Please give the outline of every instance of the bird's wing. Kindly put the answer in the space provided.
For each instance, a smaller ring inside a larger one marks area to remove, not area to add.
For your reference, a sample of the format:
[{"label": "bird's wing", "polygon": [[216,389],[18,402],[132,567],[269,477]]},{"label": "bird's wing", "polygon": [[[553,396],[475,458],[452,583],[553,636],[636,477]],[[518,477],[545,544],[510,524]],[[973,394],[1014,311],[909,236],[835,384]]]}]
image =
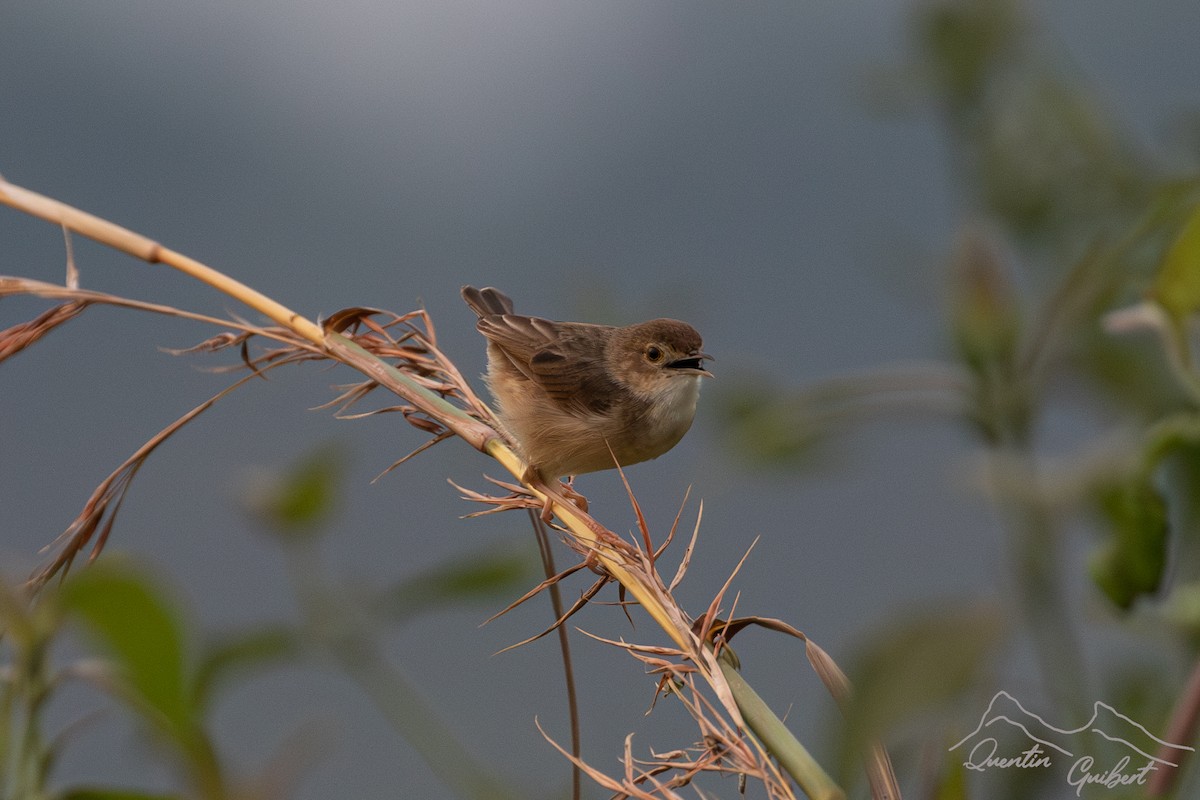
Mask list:
[{"label": "bird's wing", "polygon": [[478,319],[477,329],[508,358],[514,368],[529,380],[537,380],[536,375],[530,365],[533,358],[538,351],[554,345],[558,339],[556,324],[539,318],[508,314],[489,314]]},{"label": "bird's wing", "polygon": [[611,329],[605,326],[576,323],[560,323],[540,318],[508,314],[483,316],[477,326],[481,333],[500,350],[518,372],[543,390],[547,396],[566,410],[576,413],[592,413],[604,410],[612,400],[615,386],[608,376],[604,358],[604,349]]}]

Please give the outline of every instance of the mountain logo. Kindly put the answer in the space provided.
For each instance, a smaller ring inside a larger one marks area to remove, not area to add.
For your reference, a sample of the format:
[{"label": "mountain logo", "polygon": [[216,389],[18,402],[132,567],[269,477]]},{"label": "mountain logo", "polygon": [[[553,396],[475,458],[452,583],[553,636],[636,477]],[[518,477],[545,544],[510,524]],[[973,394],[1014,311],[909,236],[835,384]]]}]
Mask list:
[{"label": "mountain logo", "polygon": [[1066,780],[1080,797],[1084,786],[1095,785],[1109,789],[1132,785],[1144,785],[1150,773],[1158,770],[1175,768],[1184,752],[1192,752],[1195,748],[1162,740],[1138,723],[1103,702],[1094,703],[1092,716],[1083,726],[1071,729],[1057,728],[1027,709],[1011,694],[1002,690],[994,695],[973,731],[949,748],[950,752],[961,751],[965,757],[962,763],[966,769],[977,772],[1006,769],[1051,769],[1062,765]]}]

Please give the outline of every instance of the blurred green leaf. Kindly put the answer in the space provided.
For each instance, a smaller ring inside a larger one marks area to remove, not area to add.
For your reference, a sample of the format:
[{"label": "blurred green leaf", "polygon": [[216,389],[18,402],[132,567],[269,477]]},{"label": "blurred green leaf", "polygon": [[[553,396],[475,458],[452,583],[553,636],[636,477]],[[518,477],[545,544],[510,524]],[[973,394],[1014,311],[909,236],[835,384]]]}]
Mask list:
[{"label": "blurred green leaf", "polygon": [[97,788],[80,788],[70,790],[59,796],[59,800],[181,800],[179,795],[139,792],[131,790],[105,789]]},{"label": "blurred green leaf", "polygon": [[1024,26],[1016,4],[1010,0],[956,0],[952,2],[935,2],[924,5],[915,16],[917,36],[933,80],[953,111],[959,111],[976,101],[984,91],[989,75],[1016,53]]},{"label": "blurred green leaf", "polygon": [[[1200,584],[1200,416],[1180,416],[1178,424],[1171,417],[1154,427],[1159,432],[1180,429],[1180,442],[1168,455],[1159,474],[1162,479],[1161,486],[1169,503],[1170,517],[1170,582],[1174,589],[1166,601],[1170,603],[1175,592],[1190,584]],[[1200,641],[1200,612],[1189,629]],[[1195,421],[1190,425],[1183,421],[1190,418]],[[1152,443],[1156,437],[1148,437]]]},{"label": "blurred green leaf", "polygon": [[1168,524],[1165,502],[1159,492],[1146,481],[1139,480],[1130,484],[1104,488],[1099,494],[1098,502],[1111,527],[1110,539],[1093,554],[1089,566],[1093,580],[1114,605],[1123,610],[1130,608],[1138,596],[1156,591],[1159,586],[1166,563]]},{"label": "blurred green leaf", "polygon": [[262,628],[234,636],[228,636],[208,647],[198,661],[194,690],[196,707],[202,707],[210,702],[218,685],[236,671],[267,667],[280,663],[294,660],[302,654],[303,650],[300,634],[289,626],[275,626]]},{"label": "blurred green leaf", "polygon": [[982,127],[978,147],[981,190],[989,209],[1021,238],[1032,243],[1069,243],[1069,252],[1077,246],[1074,235],[1090,236],[1137,211],[1150,189],[1152,174],[1117,128],[1103,113],[1098,104],[1074,82],[1043,72],[1030,70],[1014,82],[1000,81],[985,110],[991,124]]},{"label": "blurred green leaf", "polygon": [[164,726],[181,741],[188,741],[197,723],[185,669],[183,637],[176,610],[146,575],[128,565],[110,560],[93,565],[77,574],[62,587],[61,598],[65,610],[83,621],[92,634],[111,652],[130,689],[154,711],[158,718],[151,720]]},{"label": "blurred green leaf", "polygon": [[1182,469],[1187,482],[1182,488],[1190,494],[1192,490],[1200,488],[1200,416],[1191,410],[1162,417],[1147,430],[1143,448],[1141,473],[1144,480],[1166,460]]},{"label": "blurred green leaf", "polygon": [[1097,394],[1122,407],[1138,413],[1142,418],[1153,419],[1180,407],[1187,397],[1177,378],[1168,369],[1158,340],[1148,337],[1127,337],[1113,336],[1097,327],[1093,330],[1080,332],[1077,339],[1079,350],[1077,356],[1080,367],[1095,380]]},{"label": "blurred green leaf", "polygon": [[949,752],[943,760],[943,771],[939,776],[931,795],[932,800],[968,800],[968,789],[966,777],[966,770],[960,758]]},{"label": "blurred green leaf", "polygon": [[[718,411],[726,424],[727,439],[741,457],[753,464],[761,466],[794,468],[808,464],[814,460],[827,433],[819,428],[812,409],[805,408],[803,398],[793,398],[762,390],[761,384],[756,384],[759,388],[755,390],[734,390],[722,393]],[[780,386],[778,392],[787,393]]]},{"label": "blurred green leaf", "polygon": [[967,415],[987,441],[995,443],[1011,437],[1022,439],[1027,436],[1033,413],[1031,387],[1018,363],[1018,344],[1022,329],[1020,302],[1011,276],[1011,266],[1001,255],[998,243],[979,229],[968,228],[960,238],[951,267],[951,309],[954,340],[959,354],[973,379]]},{"label": "blurred green leaf", "polygon": [[[1095,100],[1081,85],[1078,75],[1057,68],[1058,54],[1047,49],[1023,3],[1016,0],[934,0],[920,5],[913,17],[917,67],[950,132],[954,166],[965,189],[1020,243],[1072,253],[1080,242],[1108,232],[1138,210],[1159,179],[1147,154],[1105,112],[1104,104]],[[1042,263],[1053,268],[1062,261],[1055,257]]]},{"label": "blurred green leaf", "polygon": [[1162,608],[1162,612],[1165,619],[1172,624],[1182,629],[1193,639],[1200,639],[1200,582],[1194,581],[1174,586],[1164,602]]},{"label": "blurred green leaf", "polygon": [[1174,705],[1178,698],[1171,692],[1164,692],[1163,687],[1178,687],[1180,677],[1176,670],[1177,665],[1158,661],[1133,661],[1115,665],[1104,677],[1104,687],[1102,693],[1108,703],[1121,710],[1122,714],[1136,720],[1150,730],[1167,730]]},{"label": "blurred green leaf", "polygon": [[1200,204],[1190,214],[1170,247],[1167,251],[1152,288],[1152,296],[1173,318],[1178,325],[1189,315],[1200,309]]},{"label": "blurred green leaf", "polygon": [[994,653],[1004,642],[1006,627],[999,611],[988,607],[951,608],[914,616],[895,625],[869,642],[852,661],[850,675],[855,694],[846,709],[840,761],[840,775],[849,776],[857,769],[861,754],[868,742],[883,741],[899,726],[924,714],[944,709],[977,684],[982,672],[993,660]]},{"label": "blurred green leaf", "polygon": [[396,620],[406,620],[421,612],[466,602],[492,601],[496,598],[510,596],[513,592],[526,589],[537,576],[535,569],[536,555],[525,544],[512,544],[501,549],[493,546],[435,566],[416,576],[407,579],[380,593],[372,606],[377,612]]},{"label": "blurred green leaf", "polygon": [[339,449],[333,446],[322,446],[301,458],[280,474],[252,484],[247,491],[246,503],[275,532],[286,535],[312,535],[318,532],[333,513],[340,490],[340,479],[344,469],[344,460]]},{"label": "blurred green leaf", "polygon": [[988,376],[998,369],[1008,372],[1012,369],[1020,328],[1020,307],[1008,265],[999,254],[997,243],[977,229],[967,229],[961,237],[952,263],[953,295],[951,299],[955,339],[959,350],[969,368],[975,373]]}]

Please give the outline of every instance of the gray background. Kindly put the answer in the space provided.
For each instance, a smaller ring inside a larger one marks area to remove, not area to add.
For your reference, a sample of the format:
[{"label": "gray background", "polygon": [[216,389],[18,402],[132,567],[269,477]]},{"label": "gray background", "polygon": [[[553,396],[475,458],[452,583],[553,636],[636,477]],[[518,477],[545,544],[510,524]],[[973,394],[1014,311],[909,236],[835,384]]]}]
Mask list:
[{"label": "gray background", "polygon": [[[972,216],[948,171],[944,140],[930,112],[882,115],[871,98],[907,52],[907,3],[384,2],[6,2],[0,12],[0,171],[7,179],[121,223],[231,274],[311,317],[351,305],[430,309],[446,352],[472,377],[483,369],[483,346],[457,293],[461,283],[502,286],[529,313],[621,323],[659,315],[686,318],[702,331],[720,384],[758,379],[791,388],[869,365],[948,354],[941,276],[955,230]],[[706,503],[697,562],[680,595],[698,613],[755,537],[762,537],[738,578],[739,610],[787,619],[839,657],[903,609],[1005,592],[1003,546],[986,504],[972,486],[974,443],[962,428],[928,417],[888,420],[838,440],[838,458],[826,469],[795,474],[755,473],[726,452],[706,396],[695,429],[671,454],[628,473],[656,531],[665,531],[687,486]],[[525,547],[522,517],[469,521],[446,476],[477,489],[499,468],[458,442],[445,444],[372,486],[370,478],[421,440],[395,418],[343,423],[311,410],[351,375],[305,368],[275,374],[223,402],[150,460],[129,497],[110,546],[153,566],[204,631],[293,616],[278,552],[237,504],[255,469],[278,469],[325,441],[350,453],[344,505],[325,549],[331,569],[356,581],[387,583],[500,537]],[[200,326],[103,309],[89,313],[0,369],[0,569],[19,576],[72,517],[98,481],[154,432],[226,383],[199,369],[218,360],[161,354],[210,335]],[[539,629],[550,613],[537,603],[480,630],[487,608],[463,609],[420,620],[388,638],[390,652],[473,748],[531,793],[561,788],[567,768],[535,731],[533,717],[566,741],[556,651],[549,640],[494,658],[492,652]],[[357,692],[331,669],[293,667],[239,684],[217,707],[215,736],[236,771],[251,775],[296,734],[314,737],[324,755],[307,766],[299,797],[437,796],[445,790]],[[1095,89],[1101,104],[1153,150],[1172,116],[1196,105],[1200,74],[1193,41],[1200,19],[1195,2],[1058,2],[1031,7],[1051,51]],[[588,760],[610,770],[629,729],[641,748],[688,743],[690,729],[668,702],[644,722],[653,684],[629,658],[577,638]],[[752,633],[738,646],[751,680],[820,752],[832,708],[795,645]],[[213,313],[239,309],[183,277],[77,241],[84,286]],[[168,776],[118,718],[95,721],[67,751],[60,778],[164,787]],[[0,209],[0,272],[58,281],[65,261],[58,230]],[[633,524],[616,475],[602,473],[580,481],[599,518],[620,532]],[[589,609],[577,622],[600,635],[660,640],[644,617],[633,632],[609,609]],[[1065,449],[1095,422],[1064,415],[1050,429]],[[40,305],[5,300],[0,327],[30,317]]]}]

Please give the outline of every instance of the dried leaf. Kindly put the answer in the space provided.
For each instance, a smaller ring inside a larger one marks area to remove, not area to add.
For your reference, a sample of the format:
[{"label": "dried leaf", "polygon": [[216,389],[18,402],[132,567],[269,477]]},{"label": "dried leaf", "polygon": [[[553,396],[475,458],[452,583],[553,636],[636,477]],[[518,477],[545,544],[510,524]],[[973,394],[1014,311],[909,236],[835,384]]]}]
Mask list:
[{"label": "dried leaf", "polygon": [[82,313],[90,304],[86,302],[68,302],[51,307],[33,319],[10,327],[0,332],[0,363],[35,343],[49,333]]}]

